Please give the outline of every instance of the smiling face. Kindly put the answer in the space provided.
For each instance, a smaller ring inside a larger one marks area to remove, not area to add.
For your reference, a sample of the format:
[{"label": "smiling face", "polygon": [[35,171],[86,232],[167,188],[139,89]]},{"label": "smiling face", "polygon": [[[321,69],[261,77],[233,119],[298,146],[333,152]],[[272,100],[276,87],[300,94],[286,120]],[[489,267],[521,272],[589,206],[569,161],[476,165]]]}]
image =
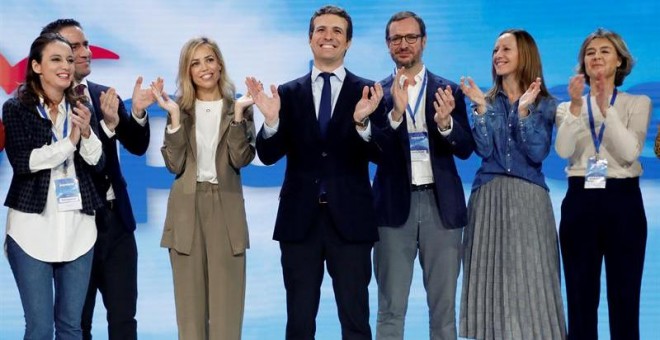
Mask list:
[{"label": "smiling face", "polygon": [[[421,30],[417,21],[414,18],[410,17],[402,20],[392,22],[389,27],[388,47],[392,58],[398,67],[405,67],[410,69],[417,65],[421,64],[421,60],[426,41],[426,37],[421,37]],[[409,43],[407,37],[412,37],[417,36],[415,43]]]},{"label": "smiling face", "polygon": [[33,71],[38,74],[43,89],[47,96],[54,100],[56,96],[61,96],[70,85],[73,80],[74,70],[74,58],[72,50],[69,45],[61,41],[52,41],[46,45],[42,52],[41,62],[37,62],[36,60],[32,60],[31,66]]},{"label": "smiling face", "polygon": [[324,14],[315,18],[313,24],[313,30],[309,42],[311,48],[313,53],[315,66],[323,71],[331,71],[342,65],[344,61],[344,57],[350,45],[350,41],[347,37],[347,28],[348,24],[347,20],[337,15],[331,14]]},{"label": "smiling face", "polygon": [[589,43],[585,49],[584,62],[586,74],[592,79],[597,79],[600,75],[609,82],[614,83],[617,67],[621,66],[622,61],[618,54],[616,49],[610,40],[605,38],[596,38]]},{"label": "smiling face", "polygon": [[91,73],[91,59],[92,55],[87,38],[81,28],[76,26],[68,26],[61,29],[58,33],[61,35],[71,44],[75,59],[75,79],[79,82]]},{"label": "smiling face", "polygon": [[193,54],[190,64],[190,77],[197,91],[207,93],[215,93],[220,94],[219,81],[222,68],[218,58],[214,51],[206,44],[203,44],[198,47]]},{"label": "smiling face", "polygon": [[518,68],[519,59],[519,55],[516,37],[510,33],[505,33],[498,38],[494,47],[492,59],[495,72],[498,76],[507,77],[505,76],[515,75]]}]

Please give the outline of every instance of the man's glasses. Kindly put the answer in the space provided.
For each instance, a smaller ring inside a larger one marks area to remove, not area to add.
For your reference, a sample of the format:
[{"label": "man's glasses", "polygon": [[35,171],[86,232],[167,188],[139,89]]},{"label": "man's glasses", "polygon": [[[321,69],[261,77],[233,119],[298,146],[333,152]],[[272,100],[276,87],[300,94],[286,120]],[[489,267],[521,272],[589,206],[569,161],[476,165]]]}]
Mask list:
[{"label": "man's glasses", "polygon": [[409,35],[401,36],[398,35],[394,36],[388,37],[387,41],[393,45],[397,45],[401,44],[402,40],[405,39],[405,41],[409,44],[413,44],[417,42],[417,40],[422,36],[419,34],[407,34]]}]

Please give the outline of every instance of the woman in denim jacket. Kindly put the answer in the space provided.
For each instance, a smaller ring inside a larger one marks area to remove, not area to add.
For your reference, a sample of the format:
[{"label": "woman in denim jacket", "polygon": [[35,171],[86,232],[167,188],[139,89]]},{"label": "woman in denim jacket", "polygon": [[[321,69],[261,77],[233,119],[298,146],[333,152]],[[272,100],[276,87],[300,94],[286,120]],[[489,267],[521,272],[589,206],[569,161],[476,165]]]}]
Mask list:
[{"label": "woman in denim jacket", "polygon": [[500,34],[495,44],[492,59],[492,73],[494,85],[485,95],[471,79],[461,79],[461,88],[472,103],[474,123],[472,131],[476,144],[476,152],[482,159],[482,164],[476,174],[468,207],[468,223],[464,236],[464,270],[460,317],[460,336],[479,339],[564,339],[566,335],[560,284],[557,236],[552,206],[541,167],[550,149],[556,103],[542,82],[542,70],[539,52],[532,36],[523,30],[507,30]]}]

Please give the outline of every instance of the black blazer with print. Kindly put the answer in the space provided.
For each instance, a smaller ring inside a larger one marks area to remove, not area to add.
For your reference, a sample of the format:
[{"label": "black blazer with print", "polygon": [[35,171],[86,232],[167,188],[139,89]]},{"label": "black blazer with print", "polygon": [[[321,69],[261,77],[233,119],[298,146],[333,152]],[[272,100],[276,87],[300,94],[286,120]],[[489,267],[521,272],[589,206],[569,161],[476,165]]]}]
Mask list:
[{"label": "black blazer with print", "polygon": [[[42,117],[35,107],[27,107],[16,98],[11,98],[3,104],[3,117],[6,135],[6,153],[13,170],[12,178],[5,202],[5,206],[27,213],[42,213],[45,207],[50,182],[51,168],[33,172],[29,169],[29,161],[32,151],[52,142],[52,122]],[[98,169],[102,169],[104,161],[103,155],[96,166],[89,166],[79,154],[79,143],[74,155],[74,165],[79,183],[82,200],[82,212],[89,215],[93,215],[95,209],[100,208],[103,204],[93,184],[91,174]],[[96,118],[92,113],[90,124],[94,133],[98,135]]]}]

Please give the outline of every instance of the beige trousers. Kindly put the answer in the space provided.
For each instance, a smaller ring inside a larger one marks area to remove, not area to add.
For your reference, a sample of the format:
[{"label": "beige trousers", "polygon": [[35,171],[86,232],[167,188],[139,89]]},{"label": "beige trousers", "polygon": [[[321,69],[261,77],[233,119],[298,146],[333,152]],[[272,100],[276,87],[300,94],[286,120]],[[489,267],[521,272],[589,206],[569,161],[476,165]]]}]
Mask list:
[{"label": "beige trousers", "polygon": [[189,256],[170,248],[170,257],[174,281],[175,300],[179,339],[186,340],[231,340],[240,339],[244,312],[246,267],[245,253],[234,256],[231,249],[226,225],[223,219],[223,212],[218,185],[206,182],[197,184],[196,199],[196,220],[192,248]]}]

